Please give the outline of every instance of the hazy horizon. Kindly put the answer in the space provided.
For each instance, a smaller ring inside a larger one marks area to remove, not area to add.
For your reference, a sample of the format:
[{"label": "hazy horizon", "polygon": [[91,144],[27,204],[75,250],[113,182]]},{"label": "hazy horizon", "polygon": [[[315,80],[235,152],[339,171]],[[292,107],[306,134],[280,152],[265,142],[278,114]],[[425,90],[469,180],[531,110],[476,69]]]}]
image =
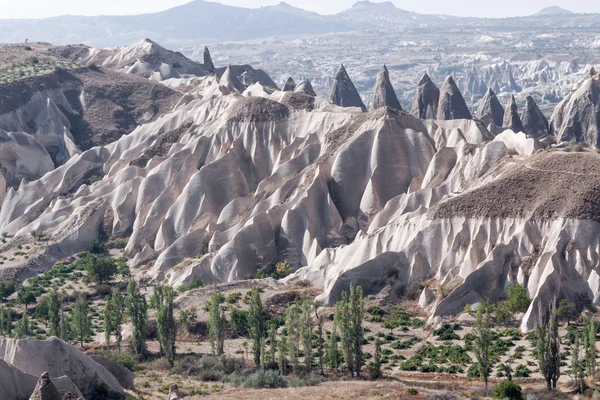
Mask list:
[{"label": "hazy horizon", "polygon": [[[152,13],[161,11],[191,2],[188,0],[172,0],[166,7],[164,1],[154,0],[129,0],[125,1],[111,0],[96,2],[69,0],[56,0],[52,2],[37,0],[26,0],[18,2],[4,0],[0,0],[0,5],[3,11],[0,19],[44,18],[65,15],[84,15],[88,16],[107,15],[127,15]],[[483,4],[480,0],[462,0],[459,8],[447,1],[435,0],[425,3],[406,0],[392,0],[397,7],[418,13],[495,18],[530,15],[546,7],[559,6],[574,12],[587,13],[600,12],[600,4],[587,0],[573,4],[565,0],[531,0],[525,4],[518,0],[506,0],[500,5]],[[334,14],[349,8],[357,0],[330,0],[326,2],[319,0],[286,0],[287,3],[300,8],[322,14]],[[251,8],[280,4],[280,0],[218,0],[217,2],[229,5]],[[371,0],[376,3],[382,0]]]}]

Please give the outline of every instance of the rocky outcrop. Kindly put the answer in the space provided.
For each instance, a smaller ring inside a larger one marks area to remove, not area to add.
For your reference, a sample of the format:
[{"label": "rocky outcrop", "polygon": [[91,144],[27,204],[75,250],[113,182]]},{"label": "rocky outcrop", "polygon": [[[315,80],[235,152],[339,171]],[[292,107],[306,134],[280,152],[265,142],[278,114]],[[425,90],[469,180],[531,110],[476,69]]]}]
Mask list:
[{"label": "rocky outcrop", "polygon": [[91,355],[90,358],[108,370],[119,382],[124,389],[131,390],[135,390],[134,381],[135,377],[133,372],[114,361],[105,357],[97,355]]},{"label": "rocky outcrop", "polygon": [[523,126],[523,130],[529,137],[540,138],[546,137],[549,133],[549,124],[547,119],[537,105],[535,101],[531,96],[527,96],[526,100],[526,104],[521,117]]},{"label": "rocky outcrop", "polygon": [[50,379],[48,372],[43,372],[40,377],[38,382],[29,400],[62,400],[62,397]]},{"label": "rocky outcrop", "polygon": [[359,94],[349,76],[343,64],[339,67],[335,80],[331,89],[330,100],[335,104],[341,107],[358,107],[365,111],[367,110]]},{"label": "rocky outcrop", "polygon": [[233,71],[231,65],[227,67],[227,68],[221,77],[220,76],[219,82],[220,88],[223,88],[224,94],[228,94],[236,92],[241,94],[245,89],[245,87],[240,80]]},{"label": "rocky outcrop", "polygon": [[169,389],[169,393],[167,399],[168,400],[182,400],[184,397],[183,393],[180,391],[177,385],[173,384]]},{"label": "rocky outcrop", "polygon": [[600,78],[596,75],[581,81],[566,98],[562,102],[558,104],[551,118],[551,125],[558,142],[568,142],[573,140],[589,146],[600,148]]},{"label": "rocky outcrop", "polygon": [[124,398],[124,392],[122,387],[114,376],[102,366],[74,347],[56,338],[51,338],[45,341],[40,341],[33,339],[24,339],[24,340],[0,338],[0,358],[11,365],[28,374],[36,376],[45,373],[54,377],[66,376],[70,379],[78,390],[87,398],[91,398],[96,395],[97,387],[104,385],[114,398]]},{"label": "rocky outcrop", "polygon": [[505,112],[496,95],[492,89],[488,89],[487,92],[479,104],[477,111],[477,119],[483,119],[486,115],[490,116],[494,124],[498,127],[502,127]]},{"label": "rocky outcrop", "polygon": [[438,107],[440,95],[440,91],[431,80],[427,73],[421,79],[417,87],[415,96],[412,107],[412,114],[416,117],[422,119],[433,119],[437,118],[438,112]]},{"label": "rocky outcrop", "polygon": [[397,110],[402,110],[401,106],[390,80],[389,72],[386,66],[384,65],[378,74],[375,85],[373,89],[373,95],[372,110],[387,107]]},{"label": "rocky outcrop", "polygon": [[215,68],[215,74],[219,81],[228,69],[231,75],[236,76],[240,82],[244,73],[247,79],[252,78],[251,84],[257,83],[270,90],[279,90],[279,87],[266,72],[260,69],[256,69],[251,66],[246,64],[240,65],[231,64],[226,67]]},{"label": "rocky outcrop", "polygon": [[215,66],[214,66],[210,52],[207,46],[206,45],[203,51],[202,64],[204,68],[208,71],[212,73],[215,71]]},{"label": "rocky outcrop", "polygon": [[295,87],[296,89],[296,84],[292,77],[289,77],[285,84],[284,85],[281,90],[284,92],[289,92],[294,91]]},{"label": "rocky outcrop", "polygon": [[441,89],[440,92],[439,102],[437,112],[437,119],[442,120],[467,119],[471,119],[472,117],[464,99],[452,76],[448,76]]},{"label": "rocky outcrop", "polygon": [[294,92],[298,93],[302,93],[313,97],[316,97],[317,95],[312,86],[311,82],[308,80],[304,80],[298,84],[294,90]]},{"label": "rocky outcrop", "polygon": [[510,129],[514,132],[522,132],[524,131],[522,122],[519,113],[518,109],[518,105],[513,94],[509,100],[506,107],[502,126]]}]

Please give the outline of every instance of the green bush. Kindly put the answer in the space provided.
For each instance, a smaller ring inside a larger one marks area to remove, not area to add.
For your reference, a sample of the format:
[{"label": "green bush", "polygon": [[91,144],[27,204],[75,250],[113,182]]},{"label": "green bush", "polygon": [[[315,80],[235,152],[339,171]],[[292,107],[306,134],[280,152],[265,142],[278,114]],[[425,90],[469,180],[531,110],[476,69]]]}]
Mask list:
[{"label": "green bush", "polygon": [[518,365],[514,373],[514,377],[519,378],[526,378],[531,376],[532,371],[524,365]]},{"label": "green bush", "polygon": [[459,340],[460,338],[454,331],[459,329],[459,326],[456,324],[449,324],[447,323],[438,329],[433,331],[434,336],[438,336],[438,339],[442,341]]},{"label": "green bush", "polygon": [[272,370],[265,371],[259,371],[252,374],[248,376],[244,382],[244,387],[257,389],[264,388],[286,388],[288,385],[287,381],[276,371]]},{"label": "green bush", "polygon": [[87,251],[92,254],[104,254],[106,250],[105,247],[104,243],[101,242],[97,240],[96,240],[88,242]]},{"label": "green bush", "polygon": [[135,369],[135,362],[130,354],[119,352],[105,351],[102,355],[106,358],[110,359],[116,362],[122,366],[132,371],[136,370]]},{"label": "green bush", "polygon": [[495,387],[492,394],[494,399],[503,400],[507,399],[508,400],[523,400],[523,397],[521,391],[522,390],[520,386],[510,381],[502,381],[499,385]]}]

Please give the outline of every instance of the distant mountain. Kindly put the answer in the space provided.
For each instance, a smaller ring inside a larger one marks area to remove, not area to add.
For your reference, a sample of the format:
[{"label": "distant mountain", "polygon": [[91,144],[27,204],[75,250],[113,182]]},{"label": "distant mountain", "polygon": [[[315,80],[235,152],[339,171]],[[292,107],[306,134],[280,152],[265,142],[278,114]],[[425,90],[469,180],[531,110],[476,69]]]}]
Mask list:
[{"label": "distant mountain", "polygon": [[534,14],[534,16],[548,16],[567,15],[571,15],[574,13],[558,6],[550,6],[552,7],[547,7]]},{"label": "distant mountain", "polygon": [[569,11],[554,7],[543,10],[534,17],[497,19],[489,18],[470,18],[431,14],[420,14],[400,9],[390,2],[376,3],[366,0],[358,1],[349,9],[335,15],[322,15],[295,7],[283,2],[278,5],[258,8],[233,7],[214,2],[195,0],[189,3],[157,13],[126,16],[64,16],[35,20],[0,20],[0,43],[22,43],[27,39],[31,41],[49,42],[57,45],[79,43],[95,47],[118,47],[149,38],[172,48],[179,48],[209,43],[246,40],[291,35],[306,35],[378,29],[386,31],[402,29],[437,30],[456,27],[468,29],[489,28],[496,25],[505,28],[523,29],[525,19],[531,19],[525,23],[538,27],[556,27],[556,18],[561,17],[560,27],[597,28],[600,23],[596,15],[573,14],[569,19],[564,17]]}]

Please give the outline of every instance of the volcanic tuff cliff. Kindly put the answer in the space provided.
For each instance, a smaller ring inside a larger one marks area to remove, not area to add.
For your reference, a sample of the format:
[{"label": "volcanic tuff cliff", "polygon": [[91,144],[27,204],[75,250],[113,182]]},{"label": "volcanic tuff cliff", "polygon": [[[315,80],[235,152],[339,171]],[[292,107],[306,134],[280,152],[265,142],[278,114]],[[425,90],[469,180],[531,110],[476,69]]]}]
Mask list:
[{"label": "volcanic tuff cliff", "polygon": [[[424,305],[432,312],[432,321],[458,312],[486,298],[502,299],[509,281],[524,284],[534,300],[522,327],[531,330],[539,302],[546,302],[557,293],[584,306],[600,302],[600,275],[596,272],[599,230],[595,197],[599,184],[593,171],[600,167],[600,156],[594,153],[539,152],[545,145],[525,133],[508,129],[517,127],[517,105],[509,105],[504,126],[490,132],[484,122],[473,119],[455,83],[449,78],[440,92],[426,75],[419,84],[412,115],[387,107],[393,102],[384,70],[374,93],[385,106],[369,113],[342,66],[332,92],[332,102],[315,96],[309,81],[303,81],[292,91],[284,92],[265,74],[244,66],[232,66],[202,77],[186,75],[166,80],[161,88],[179,92],[176,105],[110,142],[71,154],[61,163],[38,167],[38,176],[7,187],[0,211],[0,231],[15,237],[0,247],[0,252],[31,242],[30,231],[41,228],[51,238],[47,246],[36,246],[27,262],[9,262],[0,269],[0,279],[22,280],[47,269],[62,258],[84,250],[90,240],[109,237],[125,237],[134,273],[179,286],[199,278],[209,282],[252,278],[259,269],[271,270],[278,261],[287,260],[297,271],[285,281],[306,279],[325,288],[321,300],[334,303],[351,282],[362,285],[369,295],[389,286],[396,297],[423,281],[432,282],[428,290],[438,294],[440,299]],[[593,123],[579,116],[594,116],[595,102],[582,102],[576,90],[553,117],[554,127]],[[32,133],[7,133],[22,151],[44,153]],[[501,110],[490,90],[488,103],[495,124],[500,119]],[[20,168],[21,156],[14,151],[0,154],[3,165],[8,159]],[[448,297],[442,299],[441,286],[454,288]],[[63,124],[59,130],[68,138],[70,126]],[[563,111],[574,104],[580,112],[575,114]],[[422,119],[437,115],[443,120]],[[579,90],[591,87],[585,82]]]}]

